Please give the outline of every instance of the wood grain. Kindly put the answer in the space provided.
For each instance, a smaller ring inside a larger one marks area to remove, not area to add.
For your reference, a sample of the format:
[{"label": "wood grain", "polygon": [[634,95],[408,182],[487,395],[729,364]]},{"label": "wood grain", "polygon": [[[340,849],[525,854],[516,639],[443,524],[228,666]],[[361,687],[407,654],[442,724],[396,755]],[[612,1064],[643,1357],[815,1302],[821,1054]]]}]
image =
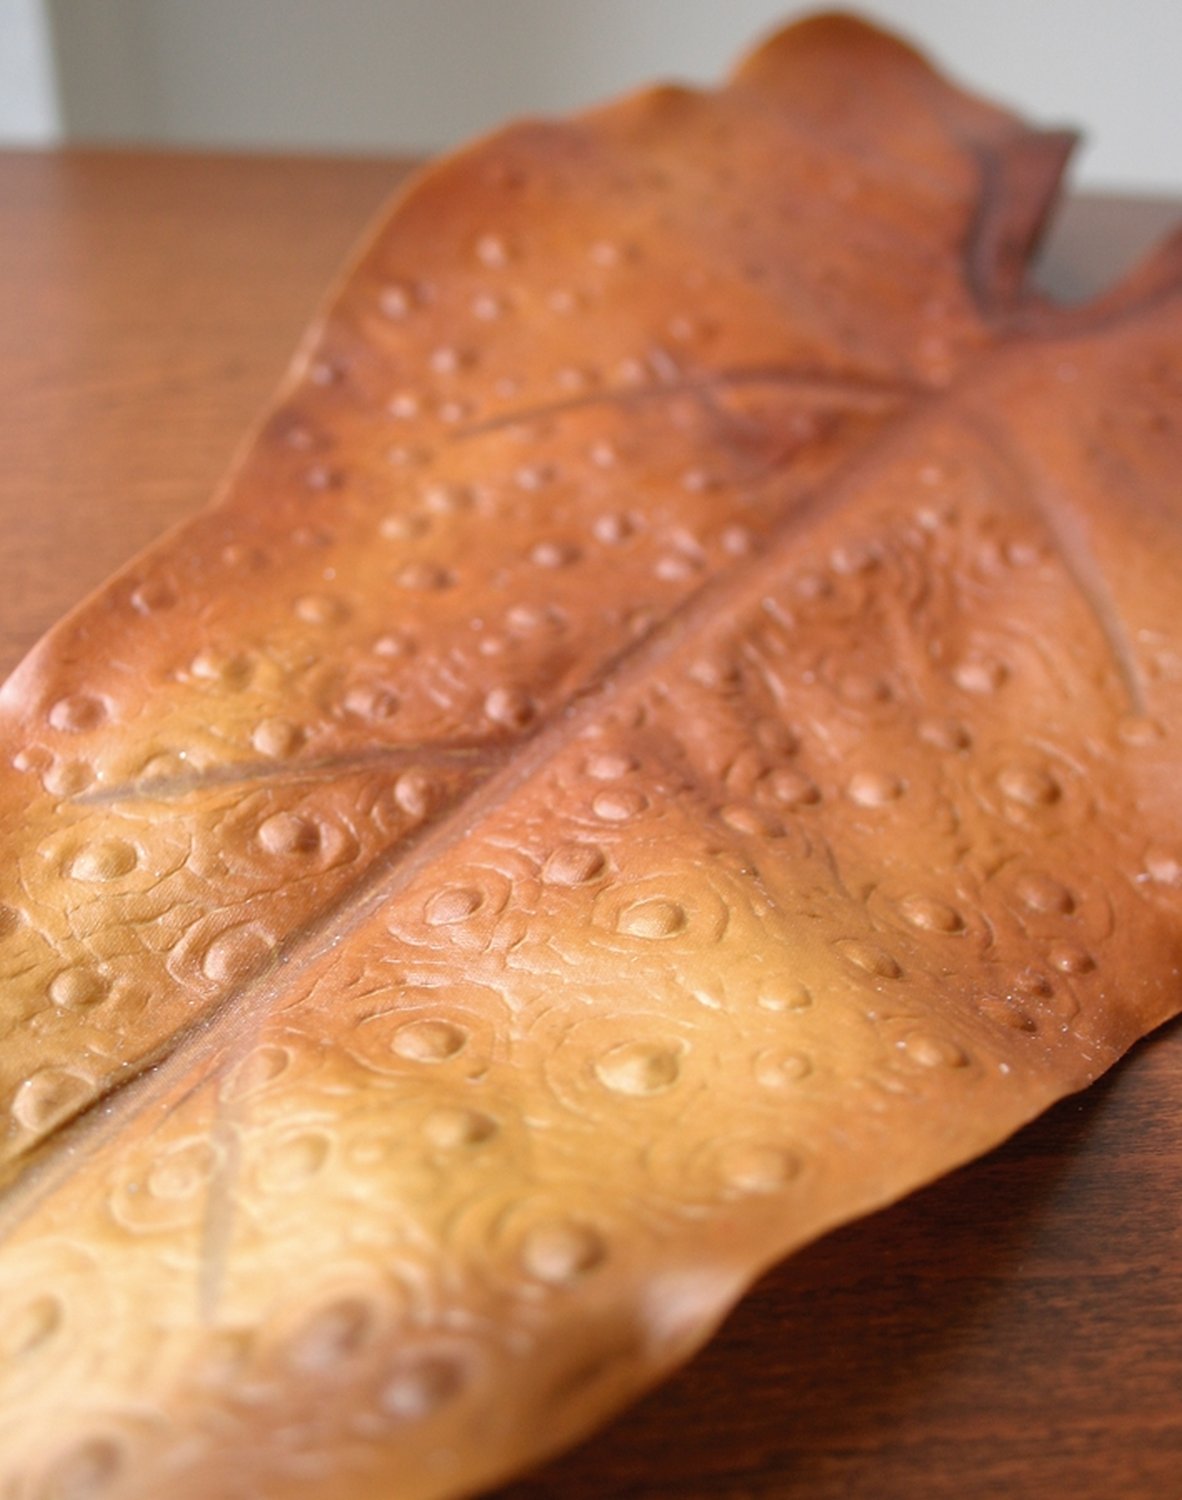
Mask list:
[{"label": "wood grain", "polygon": [[142,545],[206,501],[292,352],[296,339],[358,234],[407,172],[407,162],[264,159],[77,151],[59,154],[9,153],[0,157],[0,422],[4,457],[0,486],[6,541],[0,561],[0,669],[5,673],[54,620]]},{"label": "wood grain", "polygon": [[[1089,1094],[1066,1102],[1000,1151],[891,1211],[830,1237],[764,1280],[711,1347],[681,1375],[580,1451],[502,1493],[502,1500],[598,1497],[915,1497],[1182,1497],[1182,1274],[1178,1262],[1182,1167],[1182,1038],[1176,1026],[1145,1045]],[[142,544],[207,498],[343,254],[404,172],[406,163],[90,154],[0,156],[0,594],[0,669],[7,670],[48,624]],[[1175,206],[1106,201],[1073,204],[1045,263],[1050,282],[1075,296],[1089,290],[1178,214]]]}]

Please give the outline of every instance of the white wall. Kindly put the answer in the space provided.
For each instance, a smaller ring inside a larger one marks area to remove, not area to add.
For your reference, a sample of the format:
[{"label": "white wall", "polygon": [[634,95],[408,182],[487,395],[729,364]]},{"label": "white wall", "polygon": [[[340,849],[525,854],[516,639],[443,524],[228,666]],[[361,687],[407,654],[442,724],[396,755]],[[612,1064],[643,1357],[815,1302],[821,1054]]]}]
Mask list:
[{"label": "white wall", "polygon": [[50,33],[42,0],[0,0],[0,144],[46,144],[58,139],[60,125]]},{"label": "white wall", "polygon": [[[717,76],[735,54],[769,26],[811,7],[780,0],[50,0],[67,129],[73,137],[192,144],[345,150],[435,150],[519,112],[568,109],[662,74],[702,80]],[[1045,121],[1082,123],[1090,135],[1079,176],[1089,184],[1182,192],[1182,0],[866,0],[862,9],[914,35],[961,78]]]}]

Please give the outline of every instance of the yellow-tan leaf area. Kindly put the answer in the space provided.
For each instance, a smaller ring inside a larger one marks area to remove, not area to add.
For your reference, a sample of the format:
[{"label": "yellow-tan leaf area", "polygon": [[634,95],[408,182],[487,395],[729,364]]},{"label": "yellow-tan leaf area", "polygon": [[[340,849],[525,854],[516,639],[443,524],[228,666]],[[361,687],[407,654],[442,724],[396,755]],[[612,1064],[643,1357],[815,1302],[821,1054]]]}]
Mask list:
[{"label": "yellow-tan leaf area", "polygon": [[660,90],[565,126],[523,126],[435,169],[395,211],[350,275],[216,507],[139,561],[42,644],[0,696],[11,766],[0,782],[6,1198],[0,1222],[0,1479],[14,1497],[367,1497],[466,1494],[584,1432],[697,1348],[748,1282],[777,1255],[987,1149],[1175,1009],[1182,835],[1169,780],[1177,746],[1176,503],[1164,494],[1178,299],[1124,323],[1000,353],[960,254],[981,214],[980,157],[1020,131],[1015,120],[952,91],[889,39],[836,20],[784,33],[716,95]]}]

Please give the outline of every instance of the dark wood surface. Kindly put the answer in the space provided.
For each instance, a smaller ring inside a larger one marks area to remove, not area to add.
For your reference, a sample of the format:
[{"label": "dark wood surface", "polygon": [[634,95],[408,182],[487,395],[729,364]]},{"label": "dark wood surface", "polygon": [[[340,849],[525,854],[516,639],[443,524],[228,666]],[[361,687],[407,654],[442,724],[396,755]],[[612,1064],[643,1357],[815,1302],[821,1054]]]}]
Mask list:
[{"label": "dark wood surface", "polygon": [[[1182,1500],[1182,1028],[1154,1037],[1087,1094],[1065,1102],[1000,1150],[891,1210],[826,1238],[762,1280],[705,1352],[672,1381],[575,1452],[500,1493],[500,1500],[578,1500],[725,1497],[729,1500],[986,1500]],[[80,153],[0,155],[0,675],[54,619],[144,543],[204,501],[272,386],[335,267],[405,171],[403,162]],[[1073,296],[1096,288],[1180,216],[1178,205],[1110,199],[1074,202],[1061,219],[1043,266],[1044,280]]]}]

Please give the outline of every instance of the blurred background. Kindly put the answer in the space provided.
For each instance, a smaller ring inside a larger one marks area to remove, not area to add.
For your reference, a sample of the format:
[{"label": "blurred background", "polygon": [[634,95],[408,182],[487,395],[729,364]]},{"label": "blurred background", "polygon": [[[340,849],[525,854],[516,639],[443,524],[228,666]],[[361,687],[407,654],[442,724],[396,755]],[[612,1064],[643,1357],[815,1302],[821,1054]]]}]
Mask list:
[{"label": "blurred background", "polygon": [[[567,110],[661,75],[699,82],[715,78],[738,52],[779,22],[817,7],[776,0],[0,0],[0,144],[121,143],[149,146],[341,153],[434,152],[513,115]],[[910,35],[960,78],[1047,123],[1075,123],[1087,131],[1074,180],[1088,187],[1163,194],[1182,192],[1182,0],[869,0],[858,9]]]}]

